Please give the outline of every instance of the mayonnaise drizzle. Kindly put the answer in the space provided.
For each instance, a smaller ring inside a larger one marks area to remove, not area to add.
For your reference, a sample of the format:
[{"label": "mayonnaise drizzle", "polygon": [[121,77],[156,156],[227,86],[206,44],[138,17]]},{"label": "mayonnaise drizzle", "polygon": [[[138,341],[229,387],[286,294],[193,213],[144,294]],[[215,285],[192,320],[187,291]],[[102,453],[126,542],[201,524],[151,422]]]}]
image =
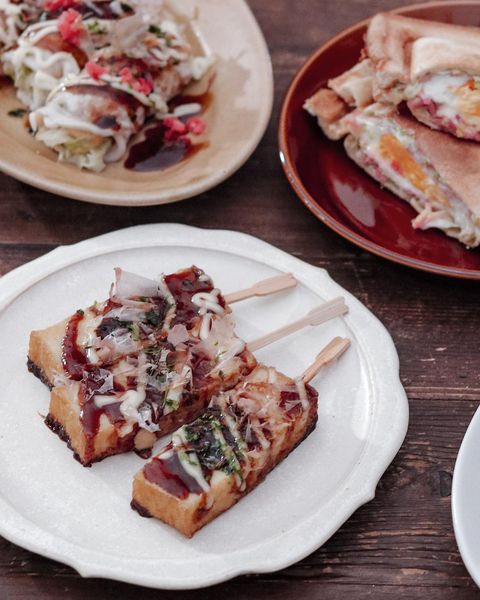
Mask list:
[{"label": "mayonnaise drizzle", "polygon": [[199,336],[201,340],[205,340],[207,339],[210,332],[212,319],[212,315],[211,313],[207,313],[202,316],[202,319],[200,329]]},{"label": "mayonnaise drizzle", "polygon": [[225,309],[221,305],[219,301],[219,297],[220,291],[217,289],[215,289],[210,292],[198,292],[192,296],[192,302],[200,308],[199,315],[203,315],[210,311],[216,314],[221,315],[225,314]]},{"label": "mayonnaise drizzle", "polygon": [[108,405],[114,404],[114,403],[122,401],[121,399],[116,397],[117,396],[109,395],[96,394],[94,397],[94,401],[95,405],[99,408],[103,408]]},{"label": "mayonnaise drizzle", "polygon": [[137,375],[137,388],[134,390],[127,390],[120,398],[121,403],[120,411],[124,417],[138,420],[138,409],[145,400],[146,398],[146,383],[147,375],[146,371],[147,365],[147,358],[145,352],[140,352],[138,356]]},{"label": "mayonnaise drizzle", "polygon": [[50,34],[58,32],[58,25],[57,20],[50,20],[32,24],[28,28],[18,41],[23,41],[27,42],[32,46],[36,45],[42,39]]},{"label": "mayonnaise drizzle", "polygon": [[210,487],[203,475],[203,472],[198,458],[195,452],[188,452],[188,443],[186,436],[185,428],[181,427],[172,435],[172,442],[175,449],[176,449],[183,468],[197,483],[202,490],[207,493],[210,491]]}]

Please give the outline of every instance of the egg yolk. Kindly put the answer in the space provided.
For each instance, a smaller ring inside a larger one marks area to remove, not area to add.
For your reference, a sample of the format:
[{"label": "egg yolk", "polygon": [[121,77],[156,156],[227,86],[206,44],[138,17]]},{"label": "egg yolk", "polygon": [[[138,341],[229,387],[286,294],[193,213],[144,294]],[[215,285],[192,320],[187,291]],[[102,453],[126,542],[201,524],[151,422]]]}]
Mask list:
[{"label": "egg yolk", "polygon": [[413,157],[406,147],[392,134],[386,134],[381,137],[379,144],[379,148],[382,158],[390,162],[393,169],[410,182],[415,187],[423,192],[430,200],[443,204],[447,204],[447,199],[439,188],[431,182],[430,177]]},{"label": "egg yolk", "polygon": [[470,79],[469,81],[455,90],[455,94],[459,100],[459,108],[461,112],[468,116],[475,117],[480,117],[480,89],[477,88],[473,79]]}]

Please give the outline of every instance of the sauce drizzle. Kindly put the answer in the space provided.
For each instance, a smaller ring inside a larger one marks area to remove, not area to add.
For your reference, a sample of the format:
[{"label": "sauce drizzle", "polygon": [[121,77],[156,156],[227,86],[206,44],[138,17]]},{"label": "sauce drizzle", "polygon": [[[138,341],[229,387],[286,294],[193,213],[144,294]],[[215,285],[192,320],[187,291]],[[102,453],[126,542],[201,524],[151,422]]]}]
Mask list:
[{"label": "sauce drizzle", "polygon": [[187,138],[171,142],[164,140],[166,129],[161,123],[145,131],[145,140],[133,145],[130,150],[124,165],[127,169],[139,172],[146,172],[162,170],[166,169],[194,155],[202,149],[208,146],[207,142],[194,144]]},{"label": "sauce drizzle", "polygon": [[[180,459],[175,452],[172,456],[166,459],[162,459],[155,457],[151,462],[144,466],[143,473],[145,478],[152,483],[157,485],[170,494],[182,500],[188,497],[189,493],[201,494],[203,491],[194,478],[189,475],[183,468]],[[172,445],[170,443],[165,449],[171,449]]]},{"label": "sauce drizzle", "polygon": [[84,318],[83,312],[76,312],[70,319],[67,325],[65,335],[62,344],[62,364],[66,372],[70,378],[78,381],[82,379],[83,371],[84,367],[87,362],[85,354],[79,349],[77,342],[79,322]]}]

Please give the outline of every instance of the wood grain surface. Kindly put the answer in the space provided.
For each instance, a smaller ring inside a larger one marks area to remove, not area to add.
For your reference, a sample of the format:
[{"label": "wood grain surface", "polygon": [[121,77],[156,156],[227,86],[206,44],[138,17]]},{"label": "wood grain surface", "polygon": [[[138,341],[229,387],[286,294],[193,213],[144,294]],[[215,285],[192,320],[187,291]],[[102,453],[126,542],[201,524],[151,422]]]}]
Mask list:
[{"label": "wood grain surface", "polygon": [[329,37],[356,21],[400,3],[390,0],[273,0],[249,0],[263,30],[272,55],[275,77],[275,106],[270,126],[258,149],[241,171],[217,188],[197,198],[172,205],[137,209],[90,205],[49,195],[0,174],[0,275],[58,246],[131,225],[155,222],[177,222],[208,228],[231,228],[255,235],[306,261],[328,269],[332,277],[358,297],[382,320],[394,338],[400,355],[402,380],[410,399],[411,415],[409,431],[404,445],[378,486],[376,498],[359,510],[322,548],[292,567],[270,575],[241,577],[220,586],[186,593],[155,591],[110,581],[80,578],[72,569],[28,552],[0,538],[0,600],[109,599],[233,598],[240,599],[388,599],[471,600],[480,598],[480,594],[462,564],[452,529],[450,495],[453,468],[462,437],[480,401],[478,284],[439,278],[412,271],[363,252],[325,228],[300,204],[283,175],[277,153],[276,130],[281,101],[292,77],[304,60]]}]

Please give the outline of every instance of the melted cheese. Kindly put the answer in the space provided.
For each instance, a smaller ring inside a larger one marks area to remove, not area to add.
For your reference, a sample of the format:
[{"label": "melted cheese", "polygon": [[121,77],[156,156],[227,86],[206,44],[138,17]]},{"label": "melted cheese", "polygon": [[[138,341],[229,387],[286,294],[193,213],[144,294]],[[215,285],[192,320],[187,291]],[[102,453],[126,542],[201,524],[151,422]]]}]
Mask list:
[{"label": "melted cheese", "polygon": [[452,112],[447,116],[455,117],[454,106],[453,107],[456,90],[462,86],[469,79],[468,75],[463,74],[443,73],[435,73],[424,78],[420,84],[420,91],[423,96],[434,101],[436,103],[451,107]]},{"label": "melted cheese", "polygon": [[[478,78],[473,78],[468,73],[446,71],[427,75],[412,87],[408,88],[408,99],[419,98],[423,101],[431,102],[431,108],[434,113],[433,118],[438,117],[448,122],[450,128],[456,130],[457,135],[471,137],[479,133],[480,125],[480,92]],[[434,126],[438,127],[438,123],[433,120]],[[414,105],[414,112],[418,110]]]}]

